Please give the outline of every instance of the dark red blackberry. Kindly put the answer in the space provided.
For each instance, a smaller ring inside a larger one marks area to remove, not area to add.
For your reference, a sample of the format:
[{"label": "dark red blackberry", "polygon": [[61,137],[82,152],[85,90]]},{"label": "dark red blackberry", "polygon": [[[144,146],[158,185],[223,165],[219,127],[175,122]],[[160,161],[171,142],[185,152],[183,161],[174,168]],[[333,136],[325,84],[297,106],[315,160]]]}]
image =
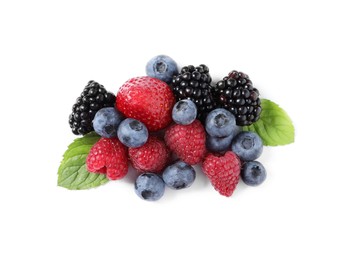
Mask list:
[{"label": "dark red blackberry", "polygon": [[255,88],[253,86],[252,82],[246,74],[234,70],[230,72],[228,76],[223,78],[223,80],[217,82],[216,86],[213,88],[212,93],[215,103],[215,107],[220,108],[224,108],[231,112],[235,115],[237,125],[243,126],[250,125],[258,120],[260,116],[261,110],[261,102],[259,98],[259,91]]},{"label": "dark red blackberry", "polygon": [[172,85],[173,91],[177,101],[184,99],[190,99],[196,104],[197,108],[197,118],[203,122],[208,114],[213,108],[213,101],[211,93],[211,88],[210,84],[212,80],[209,72],[209,68],[205,65],[202,64],[196,67],[191,65],[183,67],[180,74],[179,74],[173,78]]},{"label": "dark red blackberry", "polygon": [[77,135],[83,135],[88,133],[94,130],[92,125],[92,121],[95,115],[98,110],[104,107],[114,107],[116,98],[112,93],[106,91],[104,87],[98,83],[94,81],[89,81],[87,85],[82,92],[80,97],[77,98],[76,102],[73,106],[72,111],[69,118],[69,123],[73,133]]}]

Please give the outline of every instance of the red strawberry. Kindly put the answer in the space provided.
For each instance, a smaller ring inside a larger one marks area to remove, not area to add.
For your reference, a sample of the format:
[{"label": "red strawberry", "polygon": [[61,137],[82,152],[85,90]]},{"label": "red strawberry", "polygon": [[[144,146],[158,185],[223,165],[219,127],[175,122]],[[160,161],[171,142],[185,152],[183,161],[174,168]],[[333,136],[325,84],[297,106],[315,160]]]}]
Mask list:
[{"label": "red strawberry", "polygon": [[170,154],[169,150],[163,141],[156,137],[149,137],[148,141],[142,146],[138,148],[129,148],[129,156],[133,165],[133,167],[141,172],[145,172],[160,173],[167,164],[169,160]]},{"label": "red strawberry", "polygon": [[214,187],[220,194],[228,197],[232,195],[239,181],[241,165],[241,163],[238,157],[232,151],[228,151],[223,155],[219,155],[209,154],[205,159],[202,166],[202,169],[209,179]]},{"label": "red strawberry", "polygon": [[128,170],[128,163],[127,150],[125,146],[116,138],[101,138],[91,149],[88,155],[86,160],[87,170],[93,173],[102,173],[106,174],[108,179],[113,180],[121,179],[127,174]]},{"label": "red strawberry", "polygon": [[206,138],[205,130],[200,121],[196,120],[190,125],[179,125],[177,124],[172,126],[166,131],[165,135],[165,139],[166,143],[170,149],[172,151],[182,160],[187,163],[191,165],[197,164],[202,161],[206,152],[206,148],[205,144]]},{"label": "red strawberry", "polygon": [[167,127],[172,121],[172,117],[171,115],[175,100],[172,90],[166,83],[158,79],[145,76],[143,77],[139,77],[133,78],[124,83],[124,84],[119,90],[117,94],[116,105],[117,109],[127,117],[136,119],[145,124],[150,131],[156,131]]}]

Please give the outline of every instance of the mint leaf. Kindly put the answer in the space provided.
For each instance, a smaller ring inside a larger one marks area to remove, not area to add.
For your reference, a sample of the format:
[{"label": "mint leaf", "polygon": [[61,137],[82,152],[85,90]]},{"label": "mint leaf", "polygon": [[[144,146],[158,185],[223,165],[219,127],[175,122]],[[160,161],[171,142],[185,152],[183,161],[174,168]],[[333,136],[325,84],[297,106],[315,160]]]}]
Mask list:
[{"label": "mint leaf", "polygon": [[255,132],[260,136],[263,141],[264,145],[269,146],[273,146],[284,145],[289,144],[294,142],[294,127],[290,118],[286,112],[275,103],[269,100],[263,99],[261,101],[262,111],[259,120],[253,124],[249,126],[245,126],[243,129],[246,131],[251,131]]},{"label": "mint leaf", "polygon": [[62,162],[58,170],[58,186],[73,190],[78,190],[87,189],[99,186],[108,182],[108,180],[104,174],[97,174],[91,173],[86,170],[86,158],[91,148],[101,137],[94,133],[90,133],[75,140],[69,146],[66,152],[64,153]]}]

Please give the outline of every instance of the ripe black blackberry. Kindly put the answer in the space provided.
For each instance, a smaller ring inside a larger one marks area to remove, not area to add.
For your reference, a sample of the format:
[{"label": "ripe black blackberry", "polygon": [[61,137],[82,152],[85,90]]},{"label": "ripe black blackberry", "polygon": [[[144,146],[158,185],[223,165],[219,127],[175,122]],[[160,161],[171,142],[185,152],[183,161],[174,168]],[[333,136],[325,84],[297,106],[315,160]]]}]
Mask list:
[{"label": "ripe black blackberry", "polygon": [[115,102],[116,98],[112,93],[106,91],[104,87],[98,83],[94,81],[89,81],[87,85],[82,92],[80,97],[77,98],[76,102],[73,106],[72,111],[69,118],[69,123],[73,133],[76,135],[83,135],[88,133],[94,130],[93,128],[92,121],[95,115],[98,110],[104,107],[114,107]]},{"label": "ripe black blackberry", "polygon": [[261,110],[261,102],[259,98],[259,91],[255,88],[253,86],[252,82],[246,74],[234,70],[230,72],[228,76],[224,77],[222,81],[218,81],[212,92],[216,108],[224,108],[231,112],[235,115],[237,125],[243,126],[250,125],[258,120],[260,116]]},{"label": "ripe black blackberry", "polygon": [[197,108],[197,118],[203,122],[208,114],[213,108],[213,99],[211,93],[211,88],[210,84],[212,80],[209,72],[209,68],[205,65],[202,64],[196,67],[192,65],[186,66],[181,69],[181,73],[174,77],[172,83],[172,88],[177,101],[184,99],[190,99],[196,104]]}]

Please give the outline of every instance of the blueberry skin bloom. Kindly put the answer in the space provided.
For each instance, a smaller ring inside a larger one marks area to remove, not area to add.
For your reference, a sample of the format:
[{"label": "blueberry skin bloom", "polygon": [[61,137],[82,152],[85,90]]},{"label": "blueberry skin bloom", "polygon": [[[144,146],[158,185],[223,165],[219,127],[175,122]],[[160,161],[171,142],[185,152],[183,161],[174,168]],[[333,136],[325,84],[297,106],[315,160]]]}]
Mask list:
[{"label": "blueberry skin bloom", "polygon": [[260,162],[256,161],[252,161],[244,164],[243,171],[242,169],[241,176],[244,183],[250,186],[257,186],[264,182],[266,178],[266,171],[264,167]]},{"label": "blueberry skin bloom", "polygon": [[224,152],[230,149],[233,139],[241,130],[241,127],[237,126],[236,127],[232,134],[226,137],[213,137],[209,135],[206,138],[206,147],[212,152]]},{"label": "blueberry skin bloom", "polygon": [[124,118],[124,116],[114,108],[112,107],[107,107],[101,109],[96,113],[92,123],[93,123],[93,127],[96,133],[103,137],[108,138],[115,137],[120,123],[121,123]]},{"label": "blueberry skin bloom", "polygon": [[234,139],[232,143],[232,151],[237,155],[244,161],[252,161],[256,159],[262,154],[263,148],[263,143],[261,139],[257,134],[253,132],[243,131],[238,134]]},{"label": "blueberry skin bloom", "polygon": [[156,201],[160,199],[163,195],[165,190],[165,184],[161,177],[160,178],[157,174],[151,173],[146,173],[139,175],[135,182],[135,191],[138,196],[144,200],[151,201]]},{"label": "blueberry skin bloom", "polygon": [[173,78],[173,76],[178,74],[178,67],[176,63],[173,59],[168,56],[164,55],[159,55],[154,57],[147,63],[146,68],[146,74],[151,77],[159,79],[167,83],[171,83]]},{"label": "blueberry skin bloom", "polygon": [[234,115],[230,112],[224,109],[220,108],[219,108],[210,112],[207,116],[205,124],[206,130],[209,135],[215,137],[226,137],[232,134],[236,126],[236,121]]},{"label": "blueberry skin bloom", "polygon": [[194,181],[196,177],[196,173],[193,167],[190,165],[182,161],[179,161],[169,166],[164,170],[163,175],[163,179],[167,186],[170,188],[177,190],[187,188],[191,186]]},{"label": "blueberry skin bloom", "polygon": [[125,146],[135,148],[139,147],[143,145],[147,142],[149,134],[147,129],[145,125],[136,119],[128,118],[124,120],[123,120],[119,126],[117,133],[119,139]]},{"label": "blueberry skin bloom", "polygon": [[194,102],[190,100],[186,99],[179,101],[174,105],[172,112],[172,117],[174,121],[178,124],[184,125],[188,125],[192,123],[196,118],[197,114],[197,108]]}]

